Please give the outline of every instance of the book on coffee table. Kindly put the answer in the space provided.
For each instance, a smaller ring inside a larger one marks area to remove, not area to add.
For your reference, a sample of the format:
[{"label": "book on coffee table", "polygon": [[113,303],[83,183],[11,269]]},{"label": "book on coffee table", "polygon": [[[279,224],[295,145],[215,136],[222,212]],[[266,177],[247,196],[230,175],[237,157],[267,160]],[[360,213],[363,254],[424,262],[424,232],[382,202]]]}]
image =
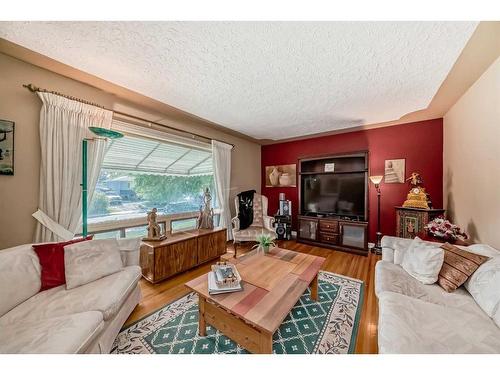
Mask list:
[{"label": "book on coffee table", "polygon": [[243,290],[241,283],[241,282],[236,285],[228,286],[221,286],[219,287],[216,282],[216,279],[215,274],[213,271],[208,273],[208,290],[209,294],[213,295],[218,294],[234,292]]}]

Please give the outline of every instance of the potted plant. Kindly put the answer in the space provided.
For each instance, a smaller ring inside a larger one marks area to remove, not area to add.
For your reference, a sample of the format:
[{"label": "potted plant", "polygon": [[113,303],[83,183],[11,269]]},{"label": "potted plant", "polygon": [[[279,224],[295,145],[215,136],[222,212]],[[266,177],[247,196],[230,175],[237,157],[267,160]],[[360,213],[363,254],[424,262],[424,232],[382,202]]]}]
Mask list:
[{"label": "potted plant", "polygon": [[440,216],[431,221],[424,227],[428,232],[430,236],[433,236],[448,242],[453,242],[457,240],[466,240],[468,237],[466,233],[460,229],[460,227],[452,223],[448,220]]},{"label": "potted plant", "polygon": [[256,240],[257,244],[252,247],[253,249],[257,249],[257,252],[262,252],[266,255],[268,253],[271,246],[274,248],[275,244],[272,237],[268,235],[263,234],[258,236],[257,235]]}]

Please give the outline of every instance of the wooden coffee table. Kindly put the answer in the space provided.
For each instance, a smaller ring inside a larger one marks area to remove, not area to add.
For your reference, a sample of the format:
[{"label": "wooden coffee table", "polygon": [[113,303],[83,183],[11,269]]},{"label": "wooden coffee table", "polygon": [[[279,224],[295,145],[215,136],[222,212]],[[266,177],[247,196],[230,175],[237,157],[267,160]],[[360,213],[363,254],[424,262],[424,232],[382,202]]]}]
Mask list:
[{"label": "wooden coffee table", "polygon": [[239,258],[230,260],[236,265],[243,280],[243,291],[216,295],[209,295],[207,273],[184,284],[199,295],[199,335],[206,336],[206,323],[212,326],[252,353],[272,353],[273,335],[293,307],[307,288],[311,285],[311,299],[318,300],[318,273],[325,259],[324,258],[274,247],[266,256],[253,252]]}]

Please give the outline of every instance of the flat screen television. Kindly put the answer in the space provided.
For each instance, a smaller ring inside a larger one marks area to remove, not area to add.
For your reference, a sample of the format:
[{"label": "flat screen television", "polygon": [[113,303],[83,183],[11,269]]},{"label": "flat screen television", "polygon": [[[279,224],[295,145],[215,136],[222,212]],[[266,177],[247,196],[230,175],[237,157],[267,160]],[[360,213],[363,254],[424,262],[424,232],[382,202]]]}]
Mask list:
[{"label": "flat screen television", "polygon": [[349,216],[361,220],[365,220],[366,178],[364,172],[351,172],[353,173],[331,174],[310,174],[301,176],[301,210],[303,215],[314,214],[330,215]]}]

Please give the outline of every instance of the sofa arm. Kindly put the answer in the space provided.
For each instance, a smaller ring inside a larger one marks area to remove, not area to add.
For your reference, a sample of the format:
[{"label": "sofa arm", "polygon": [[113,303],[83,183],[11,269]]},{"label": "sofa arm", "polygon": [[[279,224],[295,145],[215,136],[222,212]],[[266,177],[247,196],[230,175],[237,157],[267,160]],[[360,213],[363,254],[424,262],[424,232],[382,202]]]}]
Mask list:
[{"label": "sofa arm", "polygon": [[273,225],[275,220],[274,217],[269,216],[265,215],[264,214],[263,219],[264,227],[269,230],[274,232],[275,230],[274,226]]},{"label": "sofa arm", "polygon": [[240,229],[240,222],[238,217],[235,217],[231,219],[231,221],[233,228],[232,227],[234,233],[234,231],[239,231]]},{"label": "sofa arm", "polygon": [[119,245],[120,254],[122,261],[124,267],[131,266],[139,266],[140,247],[141,243],[141,238],[134,238],[132,239],[118,239],[117,241]]}]

